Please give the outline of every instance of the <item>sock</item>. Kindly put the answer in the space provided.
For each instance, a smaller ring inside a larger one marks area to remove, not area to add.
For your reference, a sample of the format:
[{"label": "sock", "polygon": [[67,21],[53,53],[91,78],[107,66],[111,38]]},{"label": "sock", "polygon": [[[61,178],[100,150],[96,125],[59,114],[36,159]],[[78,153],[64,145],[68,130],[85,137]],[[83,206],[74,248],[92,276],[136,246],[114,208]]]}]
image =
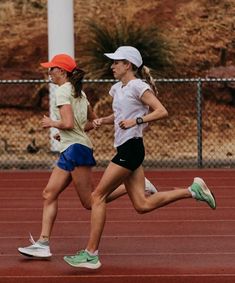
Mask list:
[{"label": "sock", "polygon": [[98,256],[98,250],[94,251],[96,252],[91,252],[86,249],[84,250],[91,256]]},{"label": "sock", "polygon": [[195,192],[192,191],[190,186],[189,188],[188,186],[188,190],[191,194],[194,199],[196,196]]},{"label": "sock", "polygon": [[37,242],[42,245],[49,246],[49,240],[47,239],[43,240],[41,239],[40,238]]}]

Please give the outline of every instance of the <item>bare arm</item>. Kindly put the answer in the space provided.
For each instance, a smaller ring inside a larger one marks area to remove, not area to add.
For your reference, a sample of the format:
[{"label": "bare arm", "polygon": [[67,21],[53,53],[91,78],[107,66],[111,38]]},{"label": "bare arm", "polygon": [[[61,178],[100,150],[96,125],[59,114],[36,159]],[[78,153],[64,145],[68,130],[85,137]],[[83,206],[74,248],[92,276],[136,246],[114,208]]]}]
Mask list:
[{"label": "bare arm", "polygon": [[[145,123],[153,121],[164,118],[165,117],[169,114],[168,113],[166,109],[158,99],[153,93],[153,92],[148,90],[146,91],[145,91],[141,98],[141,101],[145,104],[149,106],[152,110],[151,112],[142,117],[143,118],[143,122]],[[130,119],[128,120],[124,120],[119,123],[119,126],[123,129],[127,129],[132,127],[136,125],[136,119]]]},{"label": "bare arm", "polygon": [[87,122],[84,128],[85,131],[89,131],[93,129],[94,129],[93,120],[95,120],[97,117],[96,113],[95,113],[90,105],[88,107],[87,118]]},{"label": "bare arm", "polygon": [[102,124],[114,124],[114,114],[112,114],[110,115],[105,117],[99,118],[102,120]]},{"label": "bare arm", "polygon": [[106,124],[114,124],[114,114],[111,114],[111,115],[104,117],[96,119],[93,121],[93,125],[95,129],[99,128],[101,125]]},{"label": "bare arm", "polygon": [[146,92],[142,95],[141,100],[144,104],[148,105],[152,110],[152,111],[143,117],[142,117],[144,122],[149,122],[164,118],[168,116],[168,113],[166,109],[154,94],[150,91],[144,91]]},{"label": "bare arm", "polygon": [[43,128],[47,128],[52,127],[63,130],[70,130],[74,128],[74,117],[72,108],[70,104],[66,104],[59,107],[59,109],[61,118],[62,119],[54,121],[49,117],[45,115],[44,116],[41,123]]}]

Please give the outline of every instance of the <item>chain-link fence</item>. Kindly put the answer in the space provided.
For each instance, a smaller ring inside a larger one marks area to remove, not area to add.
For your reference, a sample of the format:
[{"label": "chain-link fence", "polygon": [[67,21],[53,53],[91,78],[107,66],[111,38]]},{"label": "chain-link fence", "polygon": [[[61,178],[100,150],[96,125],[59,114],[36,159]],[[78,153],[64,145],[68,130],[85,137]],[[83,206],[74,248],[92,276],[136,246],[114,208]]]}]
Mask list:
[{"label": "chain-link fence", "polygon": [[[159,98],[169,112],[169,116],[165,119],[150,124],[144,135],[146,150],[145,166],[151,168],[202,168],[235,167],[235,125],[234,120],[235,108],[233,88],[227,84],[235,79],[158,79],[157,83],[159,91]],[[0,81],[0,169],[47,169],[51,168],[59,156],[51,142],[50,131],[43,129],[40,124],[41,119],[44,114],[48,115],[49,109],[49,88],[52,94],[54,85],[43,80]],[[111,114],[111,97],[107,94],[114,80],[86,80],[84,84],[84,89],[94,109],[99,116]],[[88,132],[93,144],[98,167],[105,167],[115,152],[113,145],[113,126],[103,126],[98,130]]]}]

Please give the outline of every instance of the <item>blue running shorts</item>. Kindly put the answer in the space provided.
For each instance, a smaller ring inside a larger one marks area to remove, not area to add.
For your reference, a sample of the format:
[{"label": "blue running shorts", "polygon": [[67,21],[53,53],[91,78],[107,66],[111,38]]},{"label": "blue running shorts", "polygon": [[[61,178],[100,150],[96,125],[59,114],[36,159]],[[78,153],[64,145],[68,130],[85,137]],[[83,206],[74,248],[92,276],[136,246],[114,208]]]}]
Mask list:
[{"label": "blue running shorts", "polygon": [[58,167],[66,171],[72,171],[76,168],[74,167],[83,166],[95,166],[96,162],[93,155],[93,150],[90,148],[86,146],[79,144],[74,144],[70,146],[67,149],[61,153],[58,161],[57,164]]}]

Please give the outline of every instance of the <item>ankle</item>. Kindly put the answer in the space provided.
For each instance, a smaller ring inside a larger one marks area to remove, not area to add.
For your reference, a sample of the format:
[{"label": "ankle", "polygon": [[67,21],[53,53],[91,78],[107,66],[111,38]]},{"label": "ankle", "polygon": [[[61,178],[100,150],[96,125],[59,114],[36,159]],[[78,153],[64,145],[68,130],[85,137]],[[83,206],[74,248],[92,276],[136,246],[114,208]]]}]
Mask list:
[{"label": "ankle", "polygon": [[188,187],[188,191],[189,191],[192,197],[193,198],[197,197],[196,196],[195,192],[192,191],[191,187],[192,186]]},{"label": "ankle", "polygon": [[90,251],[87,249],[84,250],[91,256],[98,256],[98,250],[92,251]]},{"label": "ankle", "polygon": [[47,236],[41,235],[38,240],[39,241],[42,243],[45,243],[43,242],[48,243],[49,243],[49,236]]}]

